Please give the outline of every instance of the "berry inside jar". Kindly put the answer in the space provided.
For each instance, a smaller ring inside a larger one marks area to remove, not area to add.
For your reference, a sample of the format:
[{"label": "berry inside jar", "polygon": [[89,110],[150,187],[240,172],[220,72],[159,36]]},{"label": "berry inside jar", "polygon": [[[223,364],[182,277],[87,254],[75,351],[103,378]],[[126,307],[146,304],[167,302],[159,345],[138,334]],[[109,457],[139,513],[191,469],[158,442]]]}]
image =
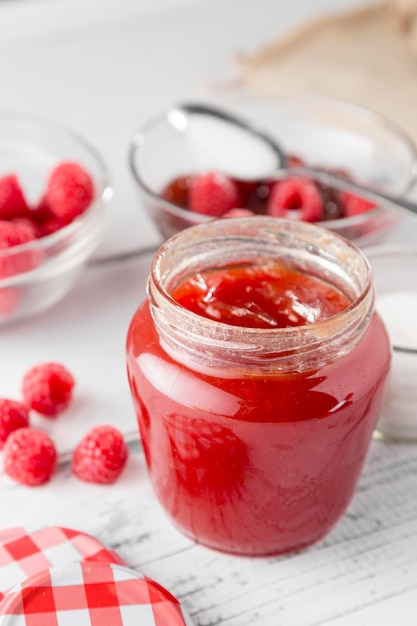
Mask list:
[{"label": "berry inside jar", "polygon": [[[161,194],[163,198],[189,211],[214,218],[247,216],[256,214],[296,219],[308,222],[322,222],[355,216],[376,208],[375,204],[357,195],[341,190],[304,176],[294,175],[279,180],[267,179],[256,181],[239,180],[232,178],[221,172],[210,170],[204,172],[183,174],[169,181],[162,190]],[[299,156],[289,156],[289,167],[302,167],[306,165]],[[326,170],[353,181],[350,172],[331,169]]]}]

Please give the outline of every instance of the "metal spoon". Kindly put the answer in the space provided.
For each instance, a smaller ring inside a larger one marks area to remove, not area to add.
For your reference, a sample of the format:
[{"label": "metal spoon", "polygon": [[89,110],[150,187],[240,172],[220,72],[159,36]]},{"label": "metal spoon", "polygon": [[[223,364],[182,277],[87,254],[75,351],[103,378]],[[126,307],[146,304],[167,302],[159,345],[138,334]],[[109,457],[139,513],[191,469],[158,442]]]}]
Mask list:
[{"label": "metal spoon", "polygon": [[278,179],[288,176],[305,176],[343,191],[354,193],[385,208],[417,215],[417,204],[401,197],[383,193],[324,170],[310,167],[288,167],[285,153],[277,143],[263,131],[247,121],[224,110],[207,104],[185,103],[175,107],[168,112],[167,120],[177,130],[183,132],[190,143],[210,160],[214,167],[234,178],[243,180]]}]

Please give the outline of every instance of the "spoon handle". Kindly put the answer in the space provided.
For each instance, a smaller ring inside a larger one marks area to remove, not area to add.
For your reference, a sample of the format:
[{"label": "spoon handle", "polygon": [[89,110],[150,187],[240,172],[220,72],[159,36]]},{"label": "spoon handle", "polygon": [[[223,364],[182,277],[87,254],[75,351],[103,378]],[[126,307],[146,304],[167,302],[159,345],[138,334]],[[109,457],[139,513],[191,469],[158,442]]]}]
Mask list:
[{"label": "spoon handle", "polygon": [[336,188],[342,191],[354,193],[384,208],[392,210],[404,212],[409,215],[412,214],[417,218],[417,203],[404,199],[404,198],[383,193],[344,178],[335,174],[315,168],[305,167],[299,167],[295,168],[287,168],[278,170],[273,177],[280,178],[288,176],[300,176],[312,178],[319,182]]}]

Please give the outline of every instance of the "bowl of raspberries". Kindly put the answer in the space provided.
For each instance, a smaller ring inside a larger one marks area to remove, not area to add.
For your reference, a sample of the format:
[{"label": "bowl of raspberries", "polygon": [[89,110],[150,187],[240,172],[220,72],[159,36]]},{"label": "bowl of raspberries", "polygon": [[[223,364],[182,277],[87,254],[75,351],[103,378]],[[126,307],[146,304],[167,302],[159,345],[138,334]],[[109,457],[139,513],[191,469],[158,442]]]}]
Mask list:
[{"label": "bowl of raspberries", "polygon": [[[243,95],[208,103],[246,122],[280,146],[285,159],[285,175],[266,174],[258,179],[235,178],[212,161],[210,151],[189,137],[180,125],[173,124],[172,107],[156,115],[136,130],[131,139],[128,159],[133,180],[139,195],[141,206],[147,211],[165,239],[185,228],[210,220],[259,214],[313,222],[339,234],[362,246],[370,245],[384,238],[400,219],[395,212],[377,205],[362,197],[323,183],[316,178],[299,174],[305,167],[321,170],[392,195],[402,196],[408,193],[415,184],[417,152],[412,140],[392,122],[366,109],[349,103],[311,95],[256,96]],[[234,159],[233,146],[227,145],[227,159]],[[236,145],[236,159],[240,149]]]},{"label": "bowl of raspberries", "polygon": [[75,132],[60,125],[28,114],[0,110],[0,325],[38,313],[50,307],[65,295],[74,284],[81,270],[102,241],[105,227],[105,205],[111,195],[106,165],[95,149]]}]

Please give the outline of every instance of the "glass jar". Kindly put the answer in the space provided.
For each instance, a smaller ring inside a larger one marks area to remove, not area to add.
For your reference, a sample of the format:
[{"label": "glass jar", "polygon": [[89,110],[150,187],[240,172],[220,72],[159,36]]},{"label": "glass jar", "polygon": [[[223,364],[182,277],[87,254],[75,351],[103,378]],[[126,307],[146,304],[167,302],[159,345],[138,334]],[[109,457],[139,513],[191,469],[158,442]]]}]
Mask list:
[{"label": "glass jar", "polygon": [[[352,243],[320,227],[301,222],[259,216],[239,219],[221,219],[185,230],[164,243],[154,258],[148,283],[148,296],[133,316],[127,335],[127,370],[149,474],[156,496],[176,526],[193,540],[214,549],[244,555],[274,555],[298,550],[317,542],[328,533],[349,505],[367,454],[382,401],[390,363],[390,347],[385,327],[374,309],[375,296],[371,268],[364,254]],[[282,259],[301,275],[315,276],[345,295],[351,304],[338,313],[320,321],[294,327],[274,328],[249,328],[207,318],[183,307],[170,294],[187,276],[208,270],[264,263]]]}]

